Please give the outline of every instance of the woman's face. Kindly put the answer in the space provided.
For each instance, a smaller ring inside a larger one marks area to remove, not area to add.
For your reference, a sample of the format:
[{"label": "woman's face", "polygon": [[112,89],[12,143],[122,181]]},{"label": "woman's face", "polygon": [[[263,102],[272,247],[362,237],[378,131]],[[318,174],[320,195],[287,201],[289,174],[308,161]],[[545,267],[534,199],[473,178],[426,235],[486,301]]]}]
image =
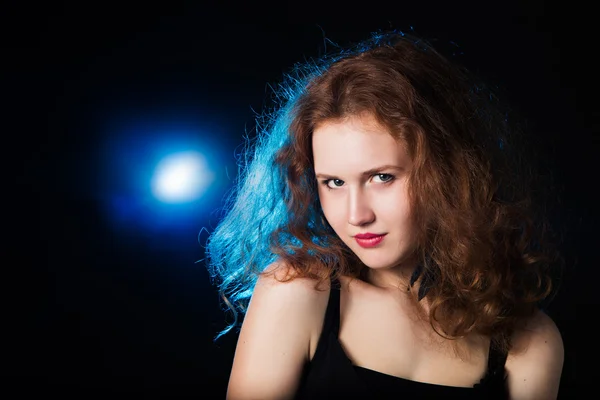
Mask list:
[{"label": "woman's face", "polygon": [[[412,163],[404,147],[393,138],[387,130],[378,124],[371,115],[341,120],[334,120],[319,124],[313,133],[312,144],[315,170],[321,207],[328,222],[342,241],[359,257],[364,264],[373,269],[385,269],[397,266],[413,253],[413,239],[407,190],[407,179]],[[367,233],[384,235],[382,239],[377,239],[360,243],[355,236]]]}]

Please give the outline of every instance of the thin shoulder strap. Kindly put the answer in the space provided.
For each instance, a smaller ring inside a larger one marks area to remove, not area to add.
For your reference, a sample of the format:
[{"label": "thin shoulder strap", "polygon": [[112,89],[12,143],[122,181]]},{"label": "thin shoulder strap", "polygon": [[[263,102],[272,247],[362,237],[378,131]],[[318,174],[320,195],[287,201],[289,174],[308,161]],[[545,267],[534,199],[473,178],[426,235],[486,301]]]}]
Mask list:
[{"label": "thin shoulder strap", "polygon": [[332,279],[328,305],[327,310],[327,319],[331,324],[330,330],[337,336],[339,335],[340,319],[340,282],[336,279]]},{"label": "thin shoulder strap", "polygon": [[493,340],[490,344],[488,360],[488,374],[496,374],[500,373],[503,374],[504,372],[505,363],[507,358],[507,353],[499,350],[494,346],[492,344]]},{"label": "thin shoulder strap", "polygon": [[331,279],[331,287],[328,302],[324,317],[324,321],[321,334],[314,357],[312,361],[318,364],[323,362],[323,357],[327,356],[326,354],[332,335],[336,338],[339,336],[340,316],[339,288],[337,280]]}]

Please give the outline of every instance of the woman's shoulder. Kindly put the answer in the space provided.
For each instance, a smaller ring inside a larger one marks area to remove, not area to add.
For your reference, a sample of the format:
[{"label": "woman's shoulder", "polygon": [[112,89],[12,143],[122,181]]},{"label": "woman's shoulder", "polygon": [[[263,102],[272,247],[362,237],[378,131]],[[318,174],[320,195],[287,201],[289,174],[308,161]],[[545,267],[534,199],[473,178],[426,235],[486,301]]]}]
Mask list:
[{"label": "woman's shoulder", "polygon": [[325,311],[331,285],[329,280],[322,282],[302,275],[295,269],[281,262],[275,262],[267,267],[260,275],[257,281],[251,300],[254,309],[259,309],[269,310],[261,313],[266,318],[277,315],[280,311],[284,310],[286,320],[293,320],[311,328],[320,322],[318,315],[320,310]]},{"label": "woman's shoulder", "polygon": [[301,293],[313,297],[324,292],[328,292],[331,284],[330,279],[319,283],[319,280],[302,275],[297,269],[290,266],[282,261],[276,261],[266,267],[263,272],[259,275],[254,293],[258,290],[275,290],[292,296]]},{"label": "woman's shoulder", "polygon": [[319,291],[315,289],[316,280],[298,276],[291,268],[279,263],[270,265],[260,274],[246,312],[236,348],[228,392],[228,398],[281,398],[293,395],[298,387],[303,367],[309,359],[313,332],[319,320],[317,308],[321,307],[322,298],[328,291]]},{"label": "woman's shoulder", "polygon": [[562,341],[562,337],[557,326],[550,316],[541,310],[537,310],[530,318],[526,320],[522,327],[514,332],[512,339],[512,348],[508,357],[519,357],[523,356],[531,351],[547,350],[562,350],[563,345]]},{"label": "woman's shoulder", "polygon": [[540,310],[527,320],[523,327],[514,332],[511,343],[511,350],[508,355],[506,363],[509,388],[512,397],[521,398],[520,394],[526,395],[536,394],[540,398],[555,398],[557,393],[564,360],[564,348],[561,334],[556,324],[547,314]]}]

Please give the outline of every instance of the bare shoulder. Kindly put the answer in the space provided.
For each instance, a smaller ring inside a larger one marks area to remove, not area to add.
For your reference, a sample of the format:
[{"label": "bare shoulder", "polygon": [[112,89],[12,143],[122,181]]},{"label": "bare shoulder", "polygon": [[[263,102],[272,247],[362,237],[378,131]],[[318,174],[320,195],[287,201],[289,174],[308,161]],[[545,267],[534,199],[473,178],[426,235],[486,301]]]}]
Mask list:
[{"label": "bare shoulder", "polygon": [[561,334],[553,320],[545,313],[538,311],[528,322],[524,328],[516,332],[513,337],[513,348],[509,354],[506,363],[508,385],[511,399],[557,399],[559,386],[564,360],[564,348]]},{"label": "bare shoulder", "polygon": [[264,271],[268,273],[259,277],[253,293],[240,331],[227,391],[227,399],[282,399],[293,398],[298,388],[303,368],[309,358],[310,341],[317,319],[315,309],[322,302],[323,292],[315,289],[316,281],[306,278],[295,277],[293,270],[281,264],[272,264]]}]

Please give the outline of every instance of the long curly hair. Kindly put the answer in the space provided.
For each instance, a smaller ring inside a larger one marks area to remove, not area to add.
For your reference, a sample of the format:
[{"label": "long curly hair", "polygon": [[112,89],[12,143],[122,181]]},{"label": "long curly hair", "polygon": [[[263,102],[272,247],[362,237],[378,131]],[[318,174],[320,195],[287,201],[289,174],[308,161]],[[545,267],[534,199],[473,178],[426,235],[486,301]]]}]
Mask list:
[{"label": "long curly hair", "polygon": [[295,272],[287,278],[308,277],[315,280],[315,289],[325,281],[341,275],[361,279],[367,268],[333,231],[321,211],[313,168],[312,131],[322,122],[368,113],[406,147],[413,162],[408,184],[420,275],[414,276],[427,291],[414,296],[415,304],[424,296],[429,304],[428,318],[433,328],[444,337],[457,339],[473,332],[492,337],[496,346],[503,350],[509,349],[511,333],[553,292],[551,268],[559,258],[549,245],[549,227],[534,205],[531,189],[535,178],[521,131],[510,124],[506,113],[490,90],[464,68],[448,60],[424,40],[398,32],[374,34],[369,40],[315,62],[296,66],[279,90],[279,107],[269,113],[254,143],[249,143],[239,179],[226,204],[226,214],[209,238],[207,246],[208,266],[213,279],[219,278],[219,292],[236,319],[215,340],[239,324],[238,313],[245,312],[256,281],[268,265],[279,260]]}]

